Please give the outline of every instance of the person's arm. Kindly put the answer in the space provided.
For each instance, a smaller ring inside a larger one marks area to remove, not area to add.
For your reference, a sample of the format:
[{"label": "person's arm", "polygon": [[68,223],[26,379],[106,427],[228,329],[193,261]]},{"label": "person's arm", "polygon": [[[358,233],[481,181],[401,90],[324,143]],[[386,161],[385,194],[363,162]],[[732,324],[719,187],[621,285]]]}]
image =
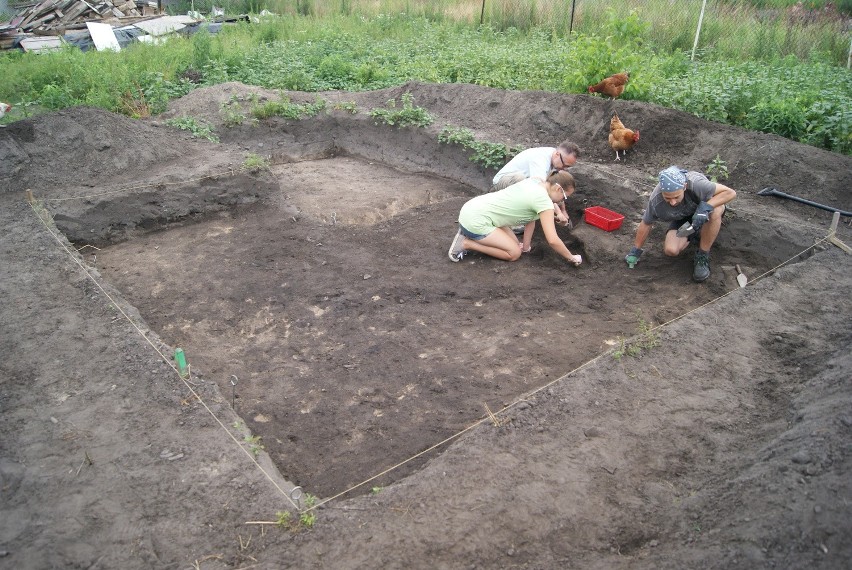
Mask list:
[{"label": "person's arm", "polygon": [[651,231],[652,225],[642,220],[639,225],[636,236],[634,240],[634,245],[625,257],[625,260],[629,268],[634,268],[643,252],[642,246],[645,242]]},{"label": "person's arm", "polygon": [[544,211],[540,212],[540,221],[545,238],[549,246],[561,256],[569,262],[575,265],[580,265],[582,262],[582,256],[572,254],[559,237],[556,230],[555,221],[555,215],[553,209],[549,209]]},{"label": "person's arm", "polygon": [[534,234],[536,222],[532,220],[525,225],[523,235],[522,248],[521,246],[522,252],[526,253],[530,252],[531,248],[531,240]]},{"label": "person's arm", "polygon": [[555,203],[556,224],[557,223],[564,226],[569,226],[570,219],[569,219],[566,208],[564,202]]},{"label": "person's arm", "polygon": [[641,249],[650,234],[652,227],[652,225],[645,222],[646,221],[641,221],[635,237],[634,243],[634,247]]},{"label": "person's arm", "polygon": [[706,202],[715,208],[730,202],[736,197],[736,192],[731,188],[716,182],[716,187],[713,196]]}]

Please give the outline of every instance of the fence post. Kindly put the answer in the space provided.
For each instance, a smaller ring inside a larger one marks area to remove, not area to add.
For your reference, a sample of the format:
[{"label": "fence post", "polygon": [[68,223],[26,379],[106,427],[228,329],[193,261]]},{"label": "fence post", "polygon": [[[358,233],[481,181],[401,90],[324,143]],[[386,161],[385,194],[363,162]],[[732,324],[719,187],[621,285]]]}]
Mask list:
[{"label": "fence post", "polygon": [[847,59],[847,69],[850,69],[850,66],[852,66],[852,39],[850,39],[850,47]]},{"label": "fence post", "polygon": [[698,23],[696,31],[694,43],[691,56],[691,61],[694,61],[695,53],[697,46],[699,38],[700,31],[702,26],[703,18],[705,11],[707,0],[703,0],[702,6]]},{"label": "fence post", "polygon": [[480,20],[480,26],[482,26],[484,21],[484,12],[486,0],[482,0],[482,4]]},{"label": "fence post", "polygon": [[575,8],[576,0],[572,0],[569,29],[569,36],[570,36],[573,30],[573,24],[575,12]]}]

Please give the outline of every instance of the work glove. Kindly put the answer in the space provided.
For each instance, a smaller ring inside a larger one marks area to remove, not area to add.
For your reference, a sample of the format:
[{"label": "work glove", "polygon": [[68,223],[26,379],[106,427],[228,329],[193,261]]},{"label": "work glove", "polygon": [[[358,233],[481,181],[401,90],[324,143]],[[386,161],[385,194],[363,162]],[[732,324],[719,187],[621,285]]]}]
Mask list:
[{"label": "work glove", "polygon": [[708,203],[701,201],[699,204],[693,216],[691,221],[694,231],[698,232],[704,223],[708,221],[710,215],[715,208]]},{"label": "work glove", "polygon": [[643,253],[643,249],[633,246],[625,259],[626,263],[630,269],[634,268],[638,262],[641,255]]}]

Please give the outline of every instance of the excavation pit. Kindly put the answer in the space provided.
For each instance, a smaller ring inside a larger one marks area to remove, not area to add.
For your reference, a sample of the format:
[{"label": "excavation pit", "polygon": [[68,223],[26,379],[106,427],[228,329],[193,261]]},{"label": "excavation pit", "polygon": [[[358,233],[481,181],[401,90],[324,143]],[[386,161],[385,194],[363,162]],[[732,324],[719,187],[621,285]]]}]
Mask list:
[{"label": "excavation pit", "polygon": [[[723,233],[717,248],[725,262],[702,287],[691,282],[691,258],[669,259],[657,251],[649,252],[637,270],[629,271],[620,259],[632,240],[635,224],[609,233],[580,222],[571,231],[559,228],[565,243],[587,261],[579,268],[570,267],[548,248],[539,229],[531,253],[515,264],[474,255],[455,265],[445,257],[459,207],[478,190],[440,177],[346,155],[276,165],[271,169],[278,186],[256,202],[156,228],[151,226],[131,240],[100,248],[96,265],[104,277],[116,286],[167,344],[183,348],[195,372],[217,383],[286,478],[320,496],[334,495],[436,444],[484,416],[518,400],[650,326],[665,322],[710,300],[736,284],[733,263],[767,267],[774,261],[738,252]],[[605,190],[593,176],[578,175],[580,188],[568,207],[573,220],[581,220],[583,204],[602,200]],[[423,464],[415,460],[374,482],[384,486]],[[636,299],[655,298],[652,306],[641,306]]]},{"label": "excavation pit", "polygon": [[[826,240],[831,214],[756,193],[767,186],[850,211],[851,158],[638,102],[551,93],[501,91],[466,85],[412,84],[372,93],[322,93],[332,112],[304,121],[268,120],[236,128],[222,125],[222,103],[281,95],[230,83],[194,91],[171,105],[168,115],[141,121],[82,107],[23,120],[0,129],[2,242],[3,410],[4,551],[16,566],[322,566],[341,559],[354,565],[415,567],[427,559],[439,565],[564,567],[567,562],[608,567],[713,564],[844,565],[850,547],[834,529],[848,527],[849,509],[835,499],[851,480],[843,449],[849,400],[849,256]],[[459,206],[486,186],[494,171],[473,164],[468,151],[436,141],[445,123],[470,128],[479,140],[535,146],[569,138],[584,148],[569,209],[577,227],[561,234],[588,259],[580,269],[566,268],[538,241],[532,255],[512,265],[473,256],[456,265],[445,258]],[[658,227],[634,271],[623,262],[654,175],[670,163],[701,170],[718,156],[729,165],[728,184],[738,192],[713,253],[711,279],[701,286],[690,282],[691,260],[663,258]],[[350,185],[374,175],[376,165],[419,180],[403,189],[419,202],[380,216],[378,203],[369,226],[339,220]],[[235,422],[266,430],[260,441],[285,473],[325,500],[309,533],[274,528],[278,511],[294,508],[268,474],[276,471],[264,452],[254,459]],[[488,422],[343,497],[332,494],[476,420],[544,384],[545,388],[499,415],[499,429]],[[296,203],[291,174],[300,164],[327,172],[344,190],[319,215]],[[366,112],[408,92],[437,119],[428,129],[376,125]],[[602,353],[641,325],[663,323],[700,304],[700,308],[659,329],[661,344],[636,358]],[[643,129],[643,142],[617,164],[606,144],[606,127],[614,110]],[[160,358],[197,331],[210,334],[187,351],[196,384],[184,384]],[[174,116],[190,116],[213,125],[223,143],[194,140],[162,123]],[[602,205],[627,216],[611,235],[580,221],[583,205]],[[116,273],[143,282],[134,294],[103,266],[127,252]],[[457,184],[445,201],[426,202],[422,188]],[[249,153],[271,158],[272,170],[242,171]],[[290,380],[292,397],[281,383],[246,391],[252,377]],[[356,180],[333,176],[340,164],[365,165]],[[355,101],[356,115],[332,110],[334,101]],[[735,263],[750,277],[746,289],[736,287]],[[159,248],[173,252],[155,259],[167,268],[143,265]],[[242,372],[231,404],[230,369]],[[852,244],[845,218],[836,237]],[[564,372],[594,356],[601,356],[565,378]],[[293,101],[314,101],[318,95],[293,93]],[[115,311],[107,293],[131,319]]]}]

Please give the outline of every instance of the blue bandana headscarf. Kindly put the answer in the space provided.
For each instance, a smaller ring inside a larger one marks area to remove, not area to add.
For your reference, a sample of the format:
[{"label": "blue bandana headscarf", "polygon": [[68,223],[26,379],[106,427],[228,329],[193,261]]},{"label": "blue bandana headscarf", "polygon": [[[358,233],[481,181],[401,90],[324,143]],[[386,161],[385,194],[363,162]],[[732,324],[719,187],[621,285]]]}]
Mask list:
[{"label": "blue bandana headscarf", "polygon": [[662,192],[670,193],[679,191],[683,189],[686,183],[686,170],[681,169],[676,166],[671,166],[660,172],[659,177],[659,181]]}]

